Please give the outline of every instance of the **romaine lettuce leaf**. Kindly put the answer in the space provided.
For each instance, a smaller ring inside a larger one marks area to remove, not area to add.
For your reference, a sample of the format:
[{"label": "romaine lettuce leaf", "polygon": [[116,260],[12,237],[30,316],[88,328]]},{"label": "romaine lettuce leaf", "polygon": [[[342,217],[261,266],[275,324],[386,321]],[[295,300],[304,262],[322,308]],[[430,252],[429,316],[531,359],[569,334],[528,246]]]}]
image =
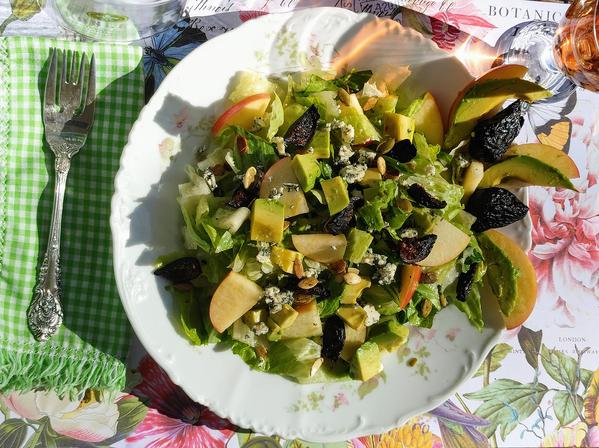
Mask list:
[{"label": "romaine lettuce leaf", "polygon": [[397,184],[391,180],[386,180],[377,183],[376,187],[373,187],[372,196],[367,200],[363,206],[358,209],[357,215],[366,225],[370,230],[381,231],[386,225],[382,212],[387,209],[392,200],[397,196],[398,192]]},{"label": "romaine lettuce leaf", "polygon": [[[221,147],[233,148],[232,155],[236,166],[241,172],[245,172],[250,166],[261,167],[264,171],[279,159],[272,144],[266,140],[238,126],[231,125],[224,129],[224,130],[218,138],[219,143]],[[237,147],[237,137],[242,137],[246,139],[247,143],[247,150],[241,154]]]},{"label": "romaine lettuce leaf", "polygon": [[259,73],[251,71],[242,71],[237,73],[231,83],[230,93],[227,98],[233,103],[236,103],[249,96],[261,93],[272,93],[275,89],[275,85],[271,82],[263,75]]},{"label": "romaine lettuce leaf", "polygon": [[284,341],[273,342],[270,347],[268,352],[269,362],[269,372],[287,376],[297,379],[306,379],[310,377],[312,367],[316,359],[320,357],[321,346],[312,340],[305,338],[297,338]]},{"label": "romaine lettuce leaf", "polygon": [[456,299],[452,300],[456,307],[466,314],[471,324],[480,331],[484,327],[484,322],[482,316],[481,302],[479,288],[479,283],[474,283],[472,288],[465,301],[461,301]]},{"label": "romaine lettuce leaf", "polygon": [[268,123],[268,129],[266,135],[267,139],[270,140],[274,137],[284,121],[284,111],[282,103],[278,95],[274,94],[274,98],[270,105],[270,109]]}]

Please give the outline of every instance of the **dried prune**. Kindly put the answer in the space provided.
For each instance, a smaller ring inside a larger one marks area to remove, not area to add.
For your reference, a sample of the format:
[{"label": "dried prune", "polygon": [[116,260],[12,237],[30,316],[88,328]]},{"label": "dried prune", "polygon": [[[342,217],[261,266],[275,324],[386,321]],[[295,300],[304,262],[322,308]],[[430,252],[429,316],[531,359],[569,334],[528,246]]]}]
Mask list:
[{"label": "dried prune", "polygon": [[418,184],[413,184],[408,187],[407,192],[416,202],[420,206],[432,209],[441,209],[447,206],[446,201],[437,199],[429,193],[427,192],[425,188]]},{"label": "dried prune", "polygon": [[458,300],[462,301],[466,300],[472,288],[476,271],[479,263],[474,263],[469,266],[468,271],[460,273],[458,277],[457,287],[456,292],[456,296]]},{"label": "dried prune", "polygon": [[355,207],[360,205],[363,201],[363,199],[359,197],[352,197],[349,204],[342,210],[327,220],[324,225],[324,231],[335,234],[342,234],[346,233],[354,222],[354,213]]},{"label": "dried prune", "polygon": [[248,207],[252,202],[255,199],[259,196],[259,192],[262,180],[264,175],[263,171],[258,168],[256,173],[255,178],[250,187],[246,189],[242,185],[235,190],[232,196],[232,199],[226,204],[233,208]]},{"label": "dried prune", "polygon": [[475,216],[477,219],[471,228],[474,232],[482,232],[489,229],[503,227],[513,223],[523,218],[528,213],[528,207],[524,204],[513,194],[509,191],[505,189],[497,187],[478,189],[472,194],[466,206],[466,211]]},{"label": "dried prune", "polygon": [[201,273],[201,266],[199,261],[194,257],[182,257],[164,265],[154,271],[155,275],[163,277],[175,284],[188,282],[198,277]]},{"label": "dried prune", "polygon": [[284,140],[287,150],[291,152],[302,150],[308,145],[314,136],[320,115],[317,109],[314,105],[311,105],[287,130],[284,136]]},{"label": "dried prune", "polygon": [[398,247],[399,257],[402,262],[408,264],[414,264],[423,260],[429,255],[437,239],[437,235],[432,234],[417,238],[419,237],[411,238],[403,238],[398,243]]},{"label": "dried prune", "polygon": [[417,154],[417,150],[414,144],[408,139],[397,141],[390,151],[388,151],[385,155],[394,159],[401,163],[406,163],[412,160]]},{"label": "dried prune", "polygon": [[344,344],[345,338],[345,326],[343,321],[338,315],[333,315],[326,319],[324,324],[323,333],[321,356],[334,362],[338,360]]},{"label": "dried prune", "polygon": [[493,163],[499,161],[503,156],[510,145],[519,133],[523,125],[524,121],[522,114],[523,103],[519,100],[513,103],[491,118],[479,121],[473,132],[469,147],[469,151],[472,157],[482,162]]}]

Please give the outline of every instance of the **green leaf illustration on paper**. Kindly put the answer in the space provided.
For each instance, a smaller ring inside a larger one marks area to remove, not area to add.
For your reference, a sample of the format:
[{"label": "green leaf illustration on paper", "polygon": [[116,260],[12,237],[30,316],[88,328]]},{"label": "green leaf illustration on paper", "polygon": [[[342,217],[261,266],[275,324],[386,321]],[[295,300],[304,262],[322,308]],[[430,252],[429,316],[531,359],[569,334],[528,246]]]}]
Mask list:
[{"label": "green leaf illustration on paper", "polygon": [[117,430],[116,435],[102,442],[107,445],[109,445],[126,437],[130,433],[142,422],[146,415],[148,410],[147,406],[140,401],[136,396],[127,396],[117,402],[119,417],[117,423]]},{"label": "green leaf illustration on paper", "polygon": [[[512,352],[513,348],[509,344],[505,343],[498,343],[494,348],[491,355],[491,362],[489,371],[492,372],[496,371],[497,369],[501,367],[501,363],[508,354]],[[479,368],[474,375],[474,377],[481,376],[484,374],[484,364],[479,367]]]},{"label": "green leaf illustration on paper", "polygon": [[528,328],[523,326],[518,333],[518,340],[521,347],[524,352],[527,361],[535,370],[538,369],[538,358],[540,350],[542,338],[542,330],[537,331],[533,331]]},{"label": "green leaf illustration on paper", "polygon": [[519,422],[524,420],[532,414],[549,389],[544,384],[538,383],[523,384],[517,381],[509,379],[499,379],[481,390],[476,392],[465,394],[468,399],[483,401],[483,404],[474,412],[477,416],[487,419],[491,422],[488,426],[479,428],[485,435],[490,436],[500,427],[500,434],[504,441],[508,434],[515,429]]},{"label": "green leaf illustration on paper", "polygon": [[11,23],[18,20],[24,21],[28,20],[44,8],[46,0],[10,0],[11,8],[11,15],[4,20],[0,26],[0,36],[4,32],[7,26]]},{"label": "green leaf illustration on paper", "polygon": [[8,419],[10,412],[2,400],[0,400],[0,413],[4,416],[4,420]]},{"label": "green leaf illustration on paper", "polygon": [[562,353],[557,350],[548,349],[544,344],[541,349],[541,361],[545,370],[550,377],[560,384],[568,388],[573,389],[575,388],[577,380],[577,363],[575,359]]},{"label": "green leaf illustration on paper", "polygon": [[588,388],[594,372],[590,370],[581,367],[580,372],[580,378],[585,390]]},{"label": "green leaf illustration on paper", "polygon": [[17,419],[9,419],[0,424],[0,447],[20,447],[26,438],[28,425],[23,420]]},{"label": "green leaf illustration on paper", "polygon": [[583,398],[577,394],[573,395],[565,391],[558,391],[553,398],[553,409],[556,416],[562,426],[567,425],[577,419],[579,415],[581,415],[583,407]]}]

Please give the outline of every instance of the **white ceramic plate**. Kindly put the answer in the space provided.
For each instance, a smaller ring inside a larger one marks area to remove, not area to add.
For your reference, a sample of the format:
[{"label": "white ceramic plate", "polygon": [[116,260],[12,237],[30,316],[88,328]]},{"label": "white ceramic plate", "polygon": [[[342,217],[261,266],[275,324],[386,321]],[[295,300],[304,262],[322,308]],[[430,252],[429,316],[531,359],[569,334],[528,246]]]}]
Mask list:
[{"label": "white ceramic plate", "polygon": [[[151,355],[190,397],[237,424],[267,434],[325,442],[385,431],[441,403],[476,370],[503,329],[495,302],[486,300],[486,327],[481,333],[472,328],[463,314],[451,306],[440,312],[431,331],[413,329],[407,349],[384,357],[385,374],[366,383],[354,382],[308,385],[300,385],[278,376],[252,371],[237,357],[228,351],[216,351],[213,346],[194,347],[173,326],[173,303],[161,280],[152,275],[152,263],[161,255],[181,248],[181,218],[176,200],[178,184],[185,181],[184,166],[193,160],[196,150],[209,138],[208,131],[216,115],[222,111],[221,102],[230,79],[237,71],[250,69],[268,73],[280,73],[330,65],[334,57],[347,56],[346,63],[357,68],[374,68],[380,63],[410,65],[418,94],[430,89],[446,115],[454,96],[471,78],[461,63],[415,32],[391,22],[337,8],[318,8],[294,13],[263,16],[204,44],[179,63],[164,81],[141,114],[130,135],[129,142],[123,153],[112,205],[111,225],[113,234],[115,270],[118,287],[127,314],[140,340]],[[510,232],[526,249],[529,244],[529,226],[525,221]],[[415,356],[419,364],[408,368],[406,361]]]}]

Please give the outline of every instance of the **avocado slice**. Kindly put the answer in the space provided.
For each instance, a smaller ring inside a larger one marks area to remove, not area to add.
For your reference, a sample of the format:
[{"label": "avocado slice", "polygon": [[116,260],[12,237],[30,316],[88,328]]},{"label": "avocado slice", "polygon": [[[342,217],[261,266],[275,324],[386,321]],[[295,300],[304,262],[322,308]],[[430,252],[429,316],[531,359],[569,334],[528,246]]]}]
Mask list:
[{"label": "avocado slice", "polygon": [[272,263],[278,266],[285,272],[290,274],[294,274],[294,264],[296,259],[302,262],[304,256],[299,252],[288,249],[283,248],[279,246],[274,246],[271,250],[271,259]]},{"label": "avocado slice", "polygon": [[284,205],[280,202],[276,200],[266,199],[256,199],[253,204],[251,216],[250,235],[250,239],[256,241],[262,241],[279,243],[283,239],[284,216]]},{"label": "avocado slice", "polygon": [[348,244],[344,256],[344,258],[353,263],[360,263],[374,239],[370,233],[353,227],[348,234],[347,239]]},{"label": "avocado slice", "polygon": [[357,300],[361,295],[363,291],[371,286],[370,279],[362,278],[359,283],[350,285],[351,284],[344,284],[343,289],[341,293],[340,299],[340,303],[344,305],[351,305],[356,304]]},{"label": "avocado slice", "polygon": [[367,316],[365,310],[361,306],[357,305],[344,305],[337,309],[336,314],[344,320],[348,325],[357,330],[364,325]]},{"label": "avocado slice", "polygon": [[393,138],[397,141],[408,139],[408,140],[412,141],[415,130],[415,122],[414,118],[392,112],[384,113],[383,122],[384,130],[385,134]]},{"label": "avocado slice", "polygon": [[295,309],[288,304],[283,304],[281,310],[277,312],[270,315],[270,317],[282,330],[290,327],[294,323],[297,318],[299,314]]},{"label": "avocado slice", "polygon": [[453,149],[463,140],[469,137],[472,131],[480,119],[510,98],[519,99],[530,102],[549,97],[551,93],[534,83],[518,78],[508,79],[489,79],[473,83],[469,91],[465,93],[450,118],[448,131],[445,137],[444,148]]},{"label": "avocado slice", "polygon": [[345,325],[345,338],[342,350],[340,354],[340,358],[348,362],[352,359],[357,349],[365,342],[367,329],[364,325],[357,330],[355,330],[347,324],[343,324]]},{"label": "avocado slice", "polygon": [[265,322],[268,316],[266,309],[257,309],[255,310],[251,310],[245,313],[242,318],[243,322],[250,327],[260,322]]},{"label": "avocado slice", "polygon": [[377,168],[368,168],[365,173],[364,177],[358,182],[362,186],[372,187],[376,186],[378,182],[382,181],[382,176]]},{"label": "avocado slice", "polygon": [[373,342],[367,342],[358,348],[354,355],[350,364],[350,371],[353,377],[362,381],[366,381],[373,377],[382,371],[383,367],[381,360],[381,356],[379,348],[377,344]]},{"label": "avocado slice", "polygon": [[312,140],[308,146],[313,148],[312,154],[315,158],[320,159],[327,159],[330,157],[331,153],[330,149],[331,145],[330,136],[330,128],[317,129]]},{"label": "avocado slice", "polygon": [[267,340],[273,342],[278,341],[281,339],[282,335],[282,328],[270,317],[269,317],[266,322],[268,327],[269,327],[269,331],[267,335]]},{"label": "avocado slice", "polygon": [[346,183],[340,176],[338,176],[331,179],[321,180],[320,182],[326,201],[329,210],[329,214],[332,216],[340,212],[350,203],[348,191]]},{"label": "avocado slice", "polygon": [[577,191],[570,180],[559,170],[535,158],[523,155],[510,158],[504,161],[491,166],[485,171],[483,177],[478,186],[480,188],[486,188],[495,186],[501,183],[506,179],[511,178],[517,179],[525,182],[531,185],[559,187]]},{"label": "avocado slice", "polygon": [[498,299],[499,305],[502,312],[505,316],[509,316],[516,305],[518,293],[517,288],[517,284],[520,273],[517,267],[511,261],[507,254],[490,239],[485,233],[477,234],[477,240],[483,252],[485,260],[487,264],[486,278],[494,294]]},{"label": "avocado slice", "polygon": [[370,328],[369,341],[376,343],[381,351],[394,352],[402,345],[406,343],[409,335],[409,331],[408,327],[402,325],[394,319],[377,324]]},{"label": "avocado slice", "polygon": [[304,192],[310,191],[314,187],[316,180],[321,174],[320,167],[316,158],[313,154],[297,154],[293,159],[292,164],[292,168]]}]

